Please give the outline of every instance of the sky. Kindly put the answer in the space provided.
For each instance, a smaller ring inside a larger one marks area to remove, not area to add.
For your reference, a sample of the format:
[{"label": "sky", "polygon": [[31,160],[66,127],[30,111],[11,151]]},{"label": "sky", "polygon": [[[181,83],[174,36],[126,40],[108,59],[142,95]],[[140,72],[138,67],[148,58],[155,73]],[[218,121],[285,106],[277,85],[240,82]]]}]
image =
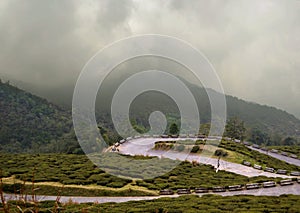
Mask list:
[{"label": "sky", "polygon": [[209,0],[159,0],[76,0],[72,1],[64,0],[43,1],[39,0],[0,0],[0,75],[5,75],[17,80],[50,90],[67,85],[74,85],[83,67],[91,57],[103,47],[115,41],[129,36],[143,34],[160,34],[177,37],[190,43],[204,54],[213,65],[220,78],[226,93],[250,101],[273,106],[288,111],[300,118],[300,0]]}]

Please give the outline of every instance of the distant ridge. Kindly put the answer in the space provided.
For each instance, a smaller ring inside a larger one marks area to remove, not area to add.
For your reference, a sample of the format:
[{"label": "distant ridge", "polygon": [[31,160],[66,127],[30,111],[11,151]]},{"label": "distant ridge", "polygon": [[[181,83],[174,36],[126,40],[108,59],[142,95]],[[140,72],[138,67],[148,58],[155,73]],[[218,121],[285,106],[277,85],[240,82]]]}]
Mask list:
[{"label": "distant ridge", "polygon": [[[71,110],[60,107],[44,99],[4,82],[0,82],[0,152],[52,152],[75,153],[81,152],[80,147],[77,141],[72,127]],[[271,136],[277,137],[282,139],[289,136],[300,138],[300,120],[294,116],[282,110],[250,102],[226,95],[228,118],[236,116],[243,120],[248,129],[257,128]],[[148,115],[153,109],[169,111],[175,117],[179,116],[177,107],[172,100],[161,94],[155,93],[145,93],[132,103],[131,112],[133,118],[137,120],[137,125],[141,124],[146,125],[148,120]],[[210,121],[210,107],[205,88],[185,82],[196,98],[200,113],[202,124]],[[120,138],[114,134],[112,123],[106,120],[109,116],[108,110],[100,115],[98,120],[104,134],[111,138],[111,142]],[[113,86],[107,91],[104,90],[104,99],[101,95],[97,98],[103,101],[97,107],[103,109],[109,109],[107,103],[110,103],[115,87]],[[218,96],[220,94],[212,90],[208,89],[211,94]]]}]

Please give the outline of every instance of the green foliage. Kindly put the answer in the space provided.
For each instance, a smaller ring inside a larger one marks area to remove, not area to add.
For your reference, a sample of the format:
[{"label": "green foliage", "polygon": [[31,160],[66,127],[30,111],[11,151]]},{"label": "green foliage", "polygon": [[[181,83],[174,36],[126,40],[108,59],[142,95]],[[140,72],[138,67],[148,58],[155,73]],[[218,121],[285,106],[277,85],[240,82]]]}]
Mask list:
[{"label": "green foliage", "polygon": [[[71,112],[60,107],[54,105],[43,99],[10,85],[9,82],[4,83],[0,81],[0,101],[1,105],[0,116],[0,152],[19,153],[65,153],[82,154],[82,151],[77,141],[72,127]],[[264,134],[270,135],[270,139],[267,145],[298,145],[299,131],[295,131],[300,128],[300,121],[293,116],[283,111],[274,108],[246,102],[230,96],[226,96],[228,107],[228,117],[233,118],[237,117],[243,120],[248,130],[252,129],[255,127]],[[132,117],[134,127],[138,132],[143,133],[149,129],[148,119],[154,108],[163,112],[167,118],[169,131],[171,124],[180,124],[180,115],[176,107],[171,100],[162,95],[152,93],[141,97],[134,102],[130,112],[130,117]],[[210,123],[210,116],[209,99],[205,90],[189,83],[186,83],[195,97],[200,110],[201,121],[200,134],[208,134]],[[100,130],[103,137],[108,144],[112,144],[122,139],[113,128],[110,112],[102,111],[97,113],[97,121],[101,127]],[[253,135],[254,141],[267,141]],[[209,91],[211,95],[218,96],[215,91]],[[244,136],[240,134],[234,135],[238,137]]]},{"label": "green foliage", "polygon": [[285,138],[282,142],[282,145],[287,146],[297,145],[298,143],[298,142],[295,138],[291,137],[289,137]]},{"label": "green foliage", "polygon": [[1,154],[0,163],[0,170],[6,172],[2,175],[5,177],[9,177],[13,175],[18,179],[27,181],[31,181],[34,174],[35,182],[58,182],[64,184],[78,184],[84,185],[93,184],[103,186],[115,187],[118,188],[126,185],[131,181],[127,179],[123,179],[110,175],[99,169],[90,161],[89,161],[85,155],[74,155],[52,154],[35,155],[21,154],[17,155]]},{"label": "green foliage", "polygon": [[275,107],[271,107],[254,103],[247,102],[232,96],[226,96],[226,100],[228,112],[227,117],[237,117],[244,121],[247,129],[251,129],[256,128],[270,136],[274,145],[278,138],[290,136],[300,137],[300,131],[296,131],[300,129],[300,120],[294,116],[282,110],[276,109]]},{"label": "green foliage", "polygon": [[220,157],[224,157],[228,156],[228,152],[225,151],[221,149],[217,149],[214,154],[216,156]]},{"label": "green foliage", "polygon": [[271,139],[270,139],[269,135],[263,132],[259,129],[257,128],[255,128],[251,130],[251,132],[249,140],[254,143],[256,144],[263,145],[261,144],[265,145],[269,145],[271,143]]},{"label": "green foliage", "polygon": [[[238,118],[244,122],[249,134],[251,129],[256,128],[270,136],[273,145],[276,143],[278,138],[292,136],[290,137],[300,138],[300,120],[294,116],[282,110],[267,106],[249,102],[228,95],[226,96],[227,112],[227,118]],[[161,94],[148,93],[135,100],[132,107],[132,116],[140,119],[140,123],[147,127],[149,115],[154,111],[158,110],[164,113],[167,117],[170,116],[175,119],[169,123],[178,123],[180,119],[180,113],[175,103],[170,99],[168,97]],[[194,85],[187,81],[186,84],[194,96],[198,106],[201,120],[201,124],[208,124],[199,126],[201,134],[207,134],[209,125],[211,121],[210,102],[207,93],[216,98],[220,97],[220,94],[212,90],[202,88],[197,85]]]},{"label": "green foliage", "polygon": [[244,121],[243,121],[236,117],[232,117],[234,118],[231,118],[227,121],[225,129],[225,136],[235,139],[238,139],[243,140],[245,136],[246,129],[244,125]]},{"label": "green foliage", "polygon": [[169,132],[171,135],[177,135],[179,133],[179,129],[176,123],[172,123],[170,127]]},{"label": "green foliage", "polygon": [[[158,195],[155,193],[150,191],[140,190],[128,187],[129,188],[122,188],[120,189],[117,187],[113,190],[109,188],[86,187],[78,186],[63,186],[48,185],[44,184],[40,185],[37,182],[34,187],[38,189],[34,192],[38,195],[42,195],[57,196],[59,195],[64,196],[80,196],[84,197],[87,196],[91,197],[98,196],[114,196],[118,197],[118,196],[122,197],[127,196],[149,196]],[[32,186],[33,185],[29,184],[25,186],[22,184],[17,183],[13,184],[4,184],[3,188],[4,192],[12,194],[19,193],[21,189],[24,194],[32,195]],[[119,184],[115,182],[114,184]]]},{"label": "green foliage", "polygon": [[166,151],[174,148],[174,143],[157,142],[156,141],[154,148],[154,149],[159,150],[164,150]]},{"label": "green foliage", "polygon": [[[75,135],[72,125],[71,111],[62,108],[50,103],[46,100],[19,89],[6,83],[0,83],[0,102],[1,106],[0,113],[0,153],[62,153],[83,154],[83,153]],[[99,130],[108,144],[112,144],[121,139],[121,138],[116,132],[112,131],[111,123],[107,123],[103,117],[107,118],[108,115],[104,114],[97,117],[101,124]],[[139,125],[137,128],[141,128]]]},{"label": "green foliage", "polygon": [[[39,152],[45,148],[44,152],[48,151],[49,147],[44,147],[51,143],[55,144],[57,140],[58,140],[66,134],[70,133],[72,125],[71,116],[70,112],[54,105],[45,100],[5,83],[0,83],[0,101],[1,105],[0,116],[0,152],[26,152],[30,151],[35,152]],[[62,144],[67,141],[59,141]],[[72,138],[72,142],[77,141]]]},{"label": "green foliage", "polygon": [[199,134],[208,136],[209,134],[210,129],[211,127],[210,123],[204,123],[206,124],[202,124],[200,125]]},{"label": "green foliage", "polygon": [[219,171],[217,174],[213,166],[194,164],[194,165],[189,162],[183,162],[171,171],[159,177],[153,179],[141,180],[137,181],[137,184],[152,190],[157,190],[170,188],[171,189],[188,188],[193,189],[197,187],[204,187],[211,188],[215,186],[225,186],[240,184],[245,184],[250,182],[275,180],[276,181],[281,179],[268,178],[266,177],[256,177],[250,178],[240,175],[229,172],[223,171]]},{"label": "green foliage", "polygon": [[[3,171],[3,177],[9,177],[13,176],[17,179],[25,180],[31,182],[33,175],[36,183],[45,182],[58,182],[66,185],[63,190],[64,195],[84,195],[93,196],[92,192],[103,195],[117,196],[121,195],[125,196],[127,191],[118,192],[105,190],[102,192],[85,189],[81,187],[77,188],[69,187],[70,184],[87,186],[90,185],[111,187],[118,189],[129,184],[147,188],[150,190],[159,190],[169,188],[173,189],[203,187],[226,186],[240,184],[245,184],[250,182],[279,181],[279,178],[255,177],[251,178],[220,170],[217,174],[212,166],[193,164],[189,162],[182,162],[174,169],[162,176],[151,179],[133,181],[113,176],[96,167],[83,155],[44,154],[42,155],[12,155],[7,154],[1,155],[0,162],[0,170]],[[133,170],[138,169],[135,172],[139,171],[141,176],[153,170],[149,163],[145,164],[147,166],[144,170],[143,164],[137,165],[132,159],[140,160],[149,159],[149,157],[139,156],[124,156],[125,158],[122,163],[125,168],[129,168],[131,162],[133,166]],[[56,195],[60,187],[52,185],[43,185],[37,186],[41,189],[36,192],[40,194],[46,193],[48,195]],[[177,166],[178,162],[167,159],[160,159],[152,157],[156,169],[158,164],[163,168],[173,163]],[[113,155],[105,156],[111,160],[111,164],[106,167],[112,171],[116,168],[118,158],[114,158]],[[12,193],[21,186],[5,185],[5,190]],[[130,175],[130,169],[118,170],[121,175],[126,176]],[[133,191],[127,195],[141,195],[142,192]],[[158,170],[152,172],[160,172]]]},{"label": "green foliage", "polygon": [[198,145],[197,145],[193,146],[193,148],[191,149],[191,153],[196,153],[200,151],[202,151]]}]

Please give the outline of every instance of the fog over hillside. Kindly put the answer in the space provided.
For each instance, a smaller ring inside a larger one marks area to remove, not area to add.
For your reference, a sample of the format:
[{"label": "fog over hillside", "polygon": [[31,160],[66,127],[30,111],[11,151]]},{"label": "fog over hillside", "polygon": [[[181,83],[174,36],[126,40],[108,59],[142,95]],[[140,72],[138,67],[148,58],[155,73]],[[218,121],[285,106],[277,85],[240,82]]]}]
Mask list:
[{"label": "fog over hillside", "polygon": [[204,53],[212,63],[221,79],[226,93],[235,96],[248,100],[277,107],[292,113],[300,118],[300,59],[299,55],[300,39],[300,2],[296,0],[282,1],[276,0],[232,1],[217,1],[193,0],[189,1],[173,0],[160,1],[156,0],[147,1],[125,0],[127,1],[111,0],[96,1],[92,0],[58,1],[48,1],[30,0],[22,4],[17,0],[2,0],[0,4],[0,61],[1,65],[0,76],[7,75],[13,80],[24,82],[18,85],[35,93],[54,100],[70,100],[70,94],[82,68],[89,59],[99,50],[110,43],[129,36],[147,33],[162,34],[176,37],[187,41]]}]

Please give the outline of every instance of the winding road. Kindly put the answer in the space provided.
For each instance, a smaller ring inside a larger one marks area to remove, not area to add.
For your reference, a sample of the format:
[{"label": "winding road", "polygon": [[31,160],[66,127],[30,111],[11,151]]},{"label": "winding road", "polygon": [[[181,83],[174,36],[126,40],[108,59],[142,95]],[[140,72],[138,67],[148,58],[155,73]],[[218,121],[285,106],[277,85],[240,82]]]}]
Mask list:
[{"label": "winding road", "polygon": [[[139,138],[137,139],[132,139],[122,144],[118,148],[120,153],[130,155],[154,156],[167,158],[175,160],[177,159],[182,161],[187,160],[191,162],[194,161],[204,164],[215,166],[217,165],[217,159],[203,156],[194,154],[190,154],[182,153],[181,152],[153,150],[154,145],[156,141],[175,141],[188,139],[191,140],[199,140],[195,138]],[[227,162],[229,161],[220,160],[220,170],[224,170],[249,177],[262,176],[271,177],[292,178],[292,176],[284,175],[273,173],[265,172],[261,170],[254,169],[254,168],[235,163]]]},{"label": "winding road", "polygon": [[[156,141],[174,141],[190,139],[191,140],[199,140],[196,138],[135,138],[137,139],[132,139],[118,146],[119,152],[123,154],[134,155],[155,156],[168,158],[176,160],[177,159],[181,160],[196,161],[200,163],[215,166],[217,163],[217,159],[201,156],[194,154],[187,154],[178,152],[153,150],[154,145]],[[269,196],[279,196],[285,194],[289,194],[300,195],[300,185],[296,181],[293,185],[272,187],[273,188],[261,188],[252,190],[230,191],[215,193],[210,192],[196,195],[201,196],[205,194],[218,194],[224,196],[244,195]],[[69,196],[61,196],[59,201],[65,203],[70,201],[78,203],[88,203],[86,202],[104,203],[113,202],[118,203],[131,201],[148,200],[152,200],[164,197],[177,197],[181,195],[176,194],[174,195],[150,196],[134,197],[91,197]],[[275,173],[269,173],[239,164],[220,160],[220,169],[249,177],[259,176],[291,178],[291,176],[277,174]],[[300,166],[300,160],[287,157],[273,153],[268,153],[271,157],[277,158],[286,162]],[[57,196],[36,196],[36,201],[57,200]],[[17,195],[5,194],[5,200],[18,200],[21,198]],[[250,148],[264,154],[268,154],[264,151],[247,146]],[[29,201],[32,197],[27,197]]]}]

